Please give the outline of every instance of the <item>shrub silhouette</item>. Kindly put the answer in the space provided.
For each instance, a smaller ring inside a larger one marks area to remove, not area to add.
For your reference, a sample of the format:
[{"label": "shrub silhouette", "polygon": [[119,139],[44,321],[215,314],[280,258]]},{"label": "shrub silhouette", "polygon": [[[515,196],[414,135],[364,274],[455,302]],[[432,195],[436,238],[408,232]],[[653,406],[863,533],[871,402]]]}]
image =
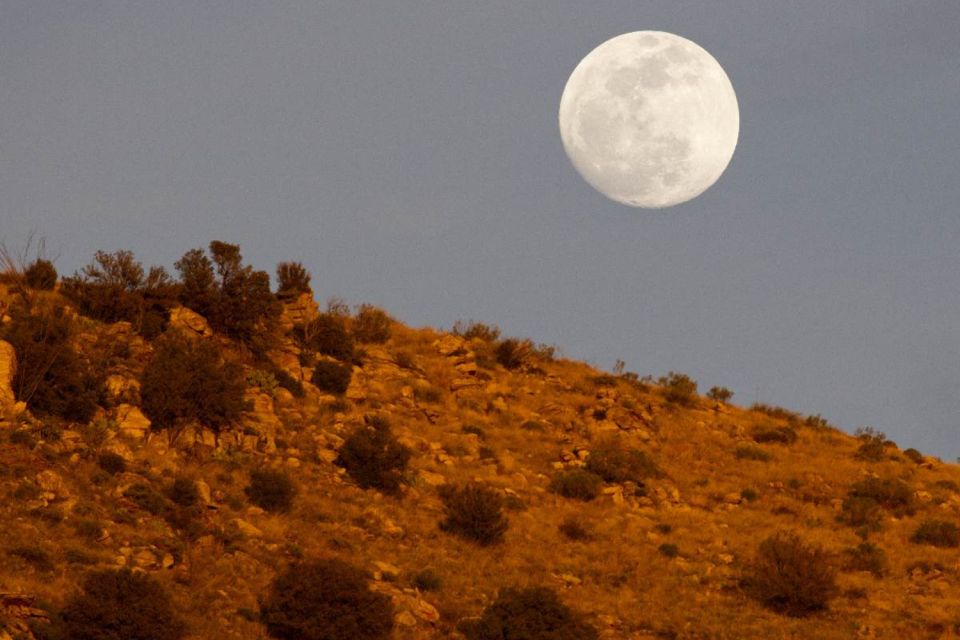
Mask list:
[{"label": "shrub silhouette", "polygon": [[139,640],[178,640],[186,635],[186,627],[176,616],[169,597],[158,581],[144,574],[136,574],[127,569],[99,571],[89,574],[84,580],[82,593],[73,596],[61,611],[60,616],[65,636],[73,640],[128,640],[132,638]]},{"label": "shrub silhouette", "polygon": [[388,314],[373,305],[363,304],[359,309],[352,326],[352,333],[357,342],[383,344],[390,338],[392,321]]},{"label": "shrub silhouette", "polygon": [[911,514],[913,510],[913,490],[907,484],[900,480],[892,478],[867,478],[854,484],[849,491],[849,497],[872,499],[878,504],[898,517]]},{"label": "shrub silhouette", "polygon": [[758,443],[776,443],[789,445],[795,443],[798,437],[796,432],[791,426],[770,426],[766,427],[761,427],[753,431],[752,436],[753,440]]},{"label": "shrub silhouette", "polygon": [[502,497],[495,491],[477,483],[468,483],[461,486],[444,485],[439,488],[439,494],[444,506],[445,518],[440,524],[440,528],[445,531],[473,541],[484,547],[502,542],[509,523],[502,513],[503,503]]},{"label": "shrub silhouette", "polygon": [[614,483],[631,481],[641,485],[644,479],[659,477],[661,474],[657,466],[640,450],[625,447],[618,441],[613,438],[599,442],[591,451],[587,459],[586,469],[591,472],[601,477],[604,481]]},{"label": "shrub silhouette", "polygon": [[727,388],[714,386],[707,392],[707,397],[718,402],[726,403],[733,397],[734,393]]},{"label": "shrub silhouette", "polygon": [[17,400],[26,402],[30,409],[40,414],[58,417],[70,421],[85,423],[90,420],[105,395],[104,381],[81,362],[71,342],[73,325],[64,307],[56,305],[36,305],[16,304],[8,312],[12,319],[5,327],[0,327],[0,335],[13,346],[17,356],[17,363],[12,384]]},{"label": "shrub silhouette", "polygon": [[169,498],[178,505],[185,507],[190,507],[196,505],[200,499],[200,494],[196,483],[193,479],[183,476],[177,476],[168,493]]},{"label": "shrub silhouette", "polygon": [[183,305],[206,317],[212,328],[249,346],[257,346],[257,339],[270,335],[270,330],[281,310],[276,297],[270,290],[269,275],[263,271],[255,271],[251,266],[243,264],[239,246],[219,241],[212,241],[209,246],[210,258],[200,249],[189,250],[175,265],[181,276],[181,301]]},{"label": "shrub silhouette", "polygon": [[742,460],[743,459],[764,462],[768,462],[773,458],[770,454],[762,449],[751,446],[740,446],[735,451],[735,457]]},{"label": "shrub silhouette", "polygon": [[661,377],[657,382],[664,387],[664,397],[669,402],[684,407],[689,407],[693,405],[696,399],[697,387],[697,383],[687,375],[670,371],[667,376]]},{"label": "shrub silhouette", "polygon": [[145,273],[142,264],[136,261],[132,252],[123,250],[110,254],[99,250],[95,255],[94,261],[72,276],[63,280],[62,293],[74,302],[81,314],[108,323],[123,321],[130,322],[136,331],[148,338],[153,338],[163,331],[169,318],[169,309],[176,301],[180,289],[162,267],[152,267]]},{"label": "shrub silhouette", "polygon": [[452,331],[453,334],[469,340],[477,339],[489,343],[493,343],[497,341],[500,335],[500,329],[494,325],[489,325],[475,321],[466,322],[459,320],[455,322]]},{"label": "shrub silhouette", "polygon": [[230,361],[224,361],[216,344],[206,341],[189,339],[175,333],[166,335],[160,340],[156,351],[144,370],[141,380],[142,409],[155,429],[172,429],[178,431],[186,424],[193,421],[218,432],[239,419],[245,407],[244,392],[246,386],[240,365]]},{"label": "shrub silhouette", "polygon": [[853,547],[845,550],[846,560],[844,566],[845,569],[851,571],[867,571],[878,577],[882,576],[886,572],[887,564],[887,556],[883,549],[869,542],[862,542],[857,547]]},{"label": "shrub silhouette", "polygon": [[99,455],[97,461],[98,466],[103,470],[112,475],[125,472],[127,468],[125,459],[121,456],[112,452],[104,452]]},{"label": "shrub silhouette", "polygon": [[469,640],[510,640],[514,639],[531,640],[595,640],[598,636],[597,630],[584,620],[581,615],[565,605],[553,590],[545,587],[532,587],[523,589],[503,589],[496,601],[486,608],[478,621],[463,625],[461,629]]},{"label": "shrub silhouette", "polygon": [[250,501],[269,512],[284,512],[289,511],[296,493],[296,489],[290,477],[282,471],[264,470],[253,470],[250,474],[250,484],[245,488],[245,493]]},{"label": "shrub silhouette", "polygon": [[880,529],[883,516],[882,509],[879,503],[872,497],[857,496],[849,495],[842,504],[842,511],[839,518],[841,522],[866,531],[876,531]]},{"label": "shrub silhouette", "polygon": [[856,430],[855,434],[861,443],[855,455],[859,459],[872,462],[878,462],[883,460],[886,456],[886,449],[887,439],[884,433],[876,430],[871,427],[861,427]]},{"label": "shrub silhouette", "polygon": [[291,566],[273,580],[268,596],[260,603],[261,618],[270,636],[282,640],[376,640],[389,638],[393,627],[393,607],[389,596],[369,590],[367,577],[363,571],[339,560],[329,559],[306,562]]},{"label": "shrub silhouette", "polygon": [[160,515],[165,511],[167,504],[164,497],[147,484],[141,483],[135,483],[126,489],[122,495],[134,502],[141,508],[154,515]]},{"label": "shrub silhouette", "polygon": [[401,475],[411,456],[411,451],[394,437],[387,422],[381,418],[377,417],[370,420],[369,424],[358,427],[346,438],[335,461],[336,464],[346,469],[349,475],[363,488],[376,488],[388,493],[397,493],[400,487]]},{"label": "shrub silhouette", "polygon": [[352,375],[352,367],[334,362],[325,360],[322,360],[315,363],[311,382],[321,390],[338,395],[346,394]]},{"label": "shrub silhouette", "polygon": [[575,518],[577,517],[569,516],[558,527],[561,534],[567,539],[577,541],[583,541],[588,540],[592,537],[590,532],[580,519]]},{"label": "shrub silhouette", "polygon": [[910,541],[917,544],[925,544],[943,548],[955,548],[960,546],[960,529],[952,522],[942,520],[928,519],[922,522],[911,536]]},{"label": "shrub silhouette", "polygon": [[550,490],[564,497],[585,501],[590,501],[598,496],[604,481],[599,475],[584,469],[572,469],[557,474],[550,483]]},{"label": "shrub silhouette", "polygon": [[52,290],[56,285],[58,275],[56,269],[51,261],[42,258],[38,258],[25,269],[24,274],[25,281],[27,286],[39,290]]},{"label": "shrub silhouette", "polygon": [[411,582],[412,586],[422,591],[438,591],[442,586],[442,578],[433,570],[428,568],[418,572],[413,578]]},{"label": "shrub silhouette", "polygon": [[346,327],[345,318],[331,313],[325,313],[319,315],[309,322],[294,328],[294,336],[302,349],[310,353],[317,353],[329,356],[342,361],[351,361],[354,356],[354,345],[353,340]]},{"label": "shrub silhouette", "polygon": [[505,368],[509,370],[515,370],[522,366],[526,358],[530,353],[532,349],[532,344],[528,341],[524,341],[513,338],[508,338],[499,342],[494,349],[494,356],[497,362]]},{"label": "shrub silhouette", "polygon": [[831,565],[825,551],[818,547],[807,545],[794,533],[779,532],[761,542],[758,553],[744,582],[748,593],[767,607],[790,616],[801,617],[825,609],[829,601],[836,593],[835,570]]},{"label": "shrub silhouette", "polygon": [[284,300],[294,299],[305,293],[313,293],[310,285],[311,277],[308,271],[298,262],[282,262],[278,264],[276,271],[278,284],[277,296]]}]

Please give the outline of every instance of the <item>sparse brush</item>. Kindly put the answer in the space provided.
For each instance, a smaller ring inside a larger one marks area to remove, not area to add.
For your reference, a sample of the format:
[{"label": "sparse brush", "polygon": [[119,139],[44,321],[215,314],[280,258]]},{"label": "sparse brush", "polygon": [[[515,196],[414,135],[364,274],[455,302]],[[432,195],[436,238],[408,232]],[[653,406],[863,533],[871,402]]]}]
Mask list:
[{"label": "sparse brush", "polygon": [[360,306],[352,325],[352,334],[357,342],[379,344],[385,343],[390,337],[393,320],[381,309],[369,304],[365,304]]},{"label": "sparse brush", "polygon": [[587,470],[601,477],[604,481],[613,483],[632,482],[642,485],[643,480],[662,476],[661,472],[654,462],[642,451],[625,446],[615,439],[610,439],[599,442],[590,452],[586,464]]},{"label": "sparse brush", "polygon": [[768,462],[772,459],[772,455],[760,448],[751,446],[740,446],[735,451],[735,457],[739,460],[750,460],[764,462]]},{"label": "sparse brush", "polygon": [[500,493],[476,483],[470,483],[460,486],[443,485],[438,491],[444,506],[445,518],[440,525],[441,529],[468,539],[482,546],[488,546],[502,542],[509,523],[502,513],[503,501]]},{"label": "sparse brush", "polygon": [[683,407],[692,407],[695,403],[697,395],[697,382],[685,374],[670,371],[668,375],[660,378],[658,382],[664,389],[664,397],[668,402]]},{"label": "sparse brush", "polygon": [[597,640],[598,631],[584,619],[582,615],[565,605],[553,590],[545,587],[530,587],[522,589],[505,589],[501,591],[496,601],[485,609],[479,620],[464,622],[459,629],[470,640],[505,640],[514,638],[528,640]]},{"label": "sparse brush", "polygon": [[822,548],[806,544],[796,534],[781,532],[766,539],[760,544],[757,555],[744,579],[744,585],[749,593],[767,607],[784,614],[797,617],[806,616],[826,608],[830,600],[837,592],[835,581],[836,573],[826,553]]},{"label": "sparse brush", "polygon": [[316,387],[323,391],[336,395],[341,395],[345,394],[349,386],[352,375],[352,367],[327,360],[319,360],[314,366],[314,370],[311,381]]},{"label": "sparse brush", "polygon": [[290,510],[296,493],[296,488],[288,475],[283,471],[263,470],[254,469],[250,474],[250,483],[245,490],[248,499],[256,505],[270,512],[285,512]]},{"label": "sparse brush", "polygon": [[569,516],[558,527],[561,534],[567,539],[575,541],[585,541],[591,539],[592,535],[583,522],[574,516]]},{"label": "sparse brush", "polygon": [[960,529],[955,523],[943,520],[931,519],[927,519],[920,524],[911,536],[910,541],[916,544],[924,544],[942,548],[955,548],[960,546]]},{"label": "sparse brush", "polygon": [[411,456],[411,451],[394,437],[387,422],[383,418],[375,417],[366,424],[355,429],[344,442],[334,463],[345,468],[350,476],[363,488],[377,488],[386,493],[395,494],[399,492],[403,472]]},{"label": "sparse brush", "polygon": [[598,475],[584,469],[571,469],[559,473],[555,475],[549,486],[550,490],[564,497],[584,501],[590,501],[598,496],[603,484],[603,479]]}]

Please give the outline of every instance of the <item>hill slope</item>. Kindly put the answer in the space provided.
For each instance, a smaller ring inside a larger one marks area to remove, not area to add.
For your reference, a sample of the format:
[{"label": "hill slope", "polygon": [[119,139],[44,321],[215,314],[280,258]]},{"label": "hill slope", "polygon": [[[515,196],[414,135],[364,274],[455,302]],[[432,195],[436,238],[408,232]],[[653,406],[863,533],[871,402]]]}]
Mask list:
[{"label": "hill slope", "polygon": [[[14,397],[15,349],[0,341],[0,523],[0,638],[27,637],[66,603],[90,571],[125,566],[144,571],[162,583],[194,638],[266,638],[257,611],[276,573],[300,559],[337,557],[370,572],[373,589],[393,599],[396,638],[458,637],[457,624],[479,615],[503,587],[549,586],[608,638],[952,638],[960,623],[957,549],[910,541],[924,520],[957,523],[960,512],[960,468],[899,449],[876,434],[851,437],[816,419],[769,407],[746,409],[687,393],[683,376],[647,383],[631,375],[611,375],[540,349],[473,331],[472,338],[390,322],[385,342],[358,345],[345,394],[325,393],[309,382],[323,358],[303,359],[293,329],[319,316],[310,295],[286,302],[270,348],[259,356],[211,330],[202,316],[175,306],[168,329],[212,345],[242,367],[247,381],[243,415],[218,432],[195,424],[172,430],[153,430],[142,408],[141,379],[159,347],[123,322],[107,324],[76,315],[71,340],[82,360],[99,368],[107,389],[91,419],[84,422],[45,417]],[[762,540],[786,530],[827,551],[825,562],[838,570],[836,591],[825,609],[798,617],[782,614],[751,595],[749,579]],[[397,495],[363,488],[337,463],[345,438],[379,416],[412,454]],[[445,516],[442,486],[477,482],[501,495],[509,524],[501,543],[482,546],[439,527]],[[252,504],[251,475],[277,469],[292,478],[297,492],[289,510],[269,511]],[[602,470],[602,454],[635,461],[632,480],[592,483],[566,474],[575,469]],[[196,483],[200,508],[178,520],[173,484],[180,477]],[[302,398],[276,383],[281,371],[303,384]],[[357,319],[340,316],[347,329],[355,332]],[[12,308],[16,295],[5,291],[0,298]],[[54,292],[35,295],[60,301]]]}]

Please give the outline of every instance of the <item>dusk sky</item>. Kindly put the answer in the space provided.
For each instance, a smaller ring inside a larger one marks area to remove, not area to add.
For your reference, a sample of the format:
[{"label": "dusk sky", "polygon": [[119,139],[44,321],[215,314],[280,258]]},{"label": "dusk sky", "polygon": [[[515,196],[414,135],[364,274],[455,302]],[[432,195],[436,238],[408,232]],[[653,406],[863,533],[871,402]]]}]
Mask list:
[{"label": "dusk sky", "polygon": [[[609,370],[618,358],[640,375],[681,371],[699,380],[701,391],[718,384],[735,391],[735,404],[762,402],[822,415],[847,431],[870,424],[902,445],[953,460],[960,446],[960,1],[655,2],[485,1],[194,2],[0,0],[0,240],[17,250],[35,230],[62,274],[82,268],[97,250],[131,249],[144,263],[171,266],[185,251],[216,239],[239,243],[248,262],[271,272],[281,260],[300,260],[313,274],[315,295],[378,304],[407,324],[448,328],[459,318],[498,324],[506,333],[558,345],[564,354]],[[740,112],[740,138],[730,166],[714,186],[690,202],[662,210],[632,209],[603,198],[578,175],[564,153],[556,120],[560,97],[570,72],[589,51],[614,35],[637,30],[670,31],[696,42],[720,61],[736,91]]]}]

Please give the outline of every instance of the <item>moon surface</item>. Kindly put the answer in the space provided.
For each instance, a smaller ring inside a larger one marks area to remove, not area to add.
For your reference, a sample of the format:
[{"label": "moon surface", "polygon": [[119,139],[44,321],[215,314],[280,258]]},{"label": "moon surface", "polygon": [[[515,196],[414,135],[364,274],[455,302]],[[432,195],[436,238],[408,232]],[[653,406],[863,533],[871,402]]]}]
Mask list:
[{"label": "moon surface", "polygon": [[713,185],[725,170],[733,154],[739,134],[739,109],[733,86],[720,64],[704,49],[683,37],[660,31],[638,31],[614,37],[590,52],[573,71],[563,91],[558,115],[563,146],[575,168],[592,187],[613,200],[633,207],[662,208],[692,200]]}]

